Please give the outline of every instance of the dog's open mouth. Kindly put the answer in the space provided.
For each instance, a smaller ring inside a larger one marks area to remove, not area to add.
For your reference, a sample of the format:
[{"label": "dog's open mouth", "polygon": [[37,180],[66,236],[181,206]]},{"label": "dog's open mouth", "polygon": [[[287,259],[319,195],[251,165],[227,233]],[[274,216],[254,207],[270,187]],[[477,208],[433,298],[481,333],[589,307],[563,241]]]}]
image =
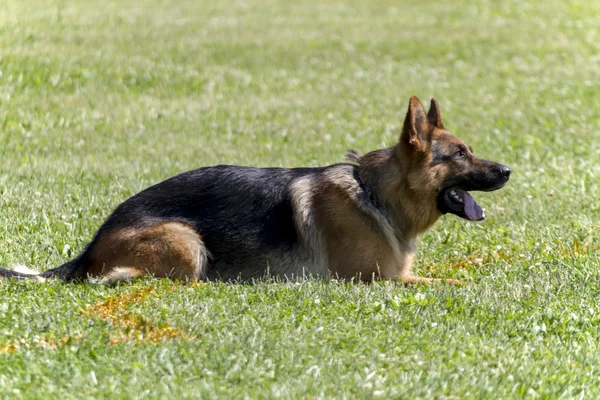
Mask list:
[{"label": "dog's open mouth", "polygon": [[468,192],[464,190],[456,188],[452,188],[445,191],[444,198],[446,204],[453,213],[471,221],[481,221],[485,219],[484,211]]}]

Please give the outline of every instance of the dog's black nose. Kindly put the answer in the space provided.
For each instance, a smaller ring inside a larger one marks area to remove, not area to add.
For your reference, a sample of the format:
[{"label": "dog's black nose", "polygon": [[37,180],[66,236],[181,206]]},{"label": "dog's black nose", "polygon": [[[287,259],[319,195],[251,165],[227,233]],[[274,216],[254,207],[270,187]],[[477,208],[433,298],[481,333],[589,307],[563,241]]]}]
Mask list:
[{"label": "dog's black nose", "polygon": [[503,176],[508,179],[510,177],[511,171],[508,167],[502,166],[501,165],[499,169],[502,176]]}]

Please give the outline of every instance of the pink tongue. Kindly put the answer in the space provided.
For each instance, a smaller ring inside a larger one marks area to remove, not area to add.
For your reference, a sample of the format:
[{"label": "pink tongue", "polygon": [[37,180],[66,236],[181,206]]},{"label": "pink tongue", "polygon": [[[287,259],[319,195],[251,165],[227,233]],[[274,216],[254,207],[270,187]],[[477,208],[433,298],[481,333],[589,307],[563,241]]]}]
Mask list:
[{"label": "pink tongue", "polygon": [[461,190],[456,190],[458,196],[462,199],[464,206],[464,211],[469,220],[475,221],[479,221],[484,219],[484,213],[482,208],[477,204],[473,198],[468,192]]}]

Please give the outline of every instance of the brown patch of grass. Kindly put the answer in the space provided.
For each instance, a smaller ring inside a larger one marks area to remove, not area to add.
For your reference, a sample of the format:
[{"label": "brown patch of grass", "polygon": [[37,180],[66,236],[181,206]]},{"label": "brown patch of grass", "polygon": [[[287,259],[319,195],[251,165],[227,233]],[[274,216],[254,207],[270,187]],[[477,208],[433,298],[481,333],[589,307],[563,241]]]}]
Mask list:
[{"label": "brown patch of grass", "polygon": [[111,335],[109,343],[113,345],[124,342],[137,344],[146,343],[158,343],[166,340],[179,339],[189,339],[189,336],[177,328],[167,325],[160,326],[147,319],[142,316],[131,313],[128,309],[132,304],[145,302],[150,294],[155,294],[155,286],[140,289],[133,293],[123,294],[117,297],[112,297],[105,301],[100,302],[93,306],[90,306],[80,313],[81,315],[105,321],[111,324],[117,331],[116,335]]},{"label": "brown patch of grass", "polygon": [[[456,269],[464,269],[481,268],[486,266],[492,261],[503,260],[509,262],[513,259],[514,255],[510,250],[506,249],[507,250],[494,250],[490,252],[484,252],[480,250],[476,250],[469,256],[456,260],[452,258],[447,258],[445,263],[436,265],[424,265],[425,269],[430,273],[443,274]],[[422,265],[424,264],[421,259],[417,262]]]},{"label": "brown patch of grass", "polygon": [[579,256],[583,256],[591,254],[596,253],[600,250],[600,246],[597,241],[593,241],[589,235],[585,235],[583,239],[574,238],[571,244],[567,243],[559,242],[556,243],[556,247],[560,253],[564,255],[569,258],[571,258]]},{"label": "brown patch of grass", "polygon": [[81,341],[84,335],[80,333],[74,336],[64,336],[60,338],[53,337],[55,334],[43,335],[30,341],[24,339],[20,339],[3,346],[0,346],[0,354],[5,353],[13,353],[18,351],[22,348],[30,348],[35,346],[46,349],[56,349],[63,345]]},{"label": "brown patch of grass", "polygon": [[[110,335],[109,344],[114,345],[121,343],[141,344],[146,343],[157,343],[169,340],[186,340],[191,338],[186,333],[167,324],[158,325],[140,315],[136,315],[128,310],[131,305],[144,303],[151,296],[155,297],[161,295],[156,293],[155,286],[145,287],[131,293],[125,293],[115,297],[111,297],[104,301],[100,302],[81,311],[79,315],[110,323],[115,328],[116,333]],[[76,335],[57,338],[53,334],[45,335],[30,341],[22,339],[0,346],[0,354],[17,352],[22,348],[29,348],[35,346],[46,349],[54,349],[83,340],[83,334],[79,333]],[[202,286],[202,282],[191,283],[192,288]]]},{"label": "brown patch of grass", "polygon": [[11,342],[6,345],[2,346],[0,346],[0,354],[5,353],[12,353],[16,352],[19,348],[18,342]]}]

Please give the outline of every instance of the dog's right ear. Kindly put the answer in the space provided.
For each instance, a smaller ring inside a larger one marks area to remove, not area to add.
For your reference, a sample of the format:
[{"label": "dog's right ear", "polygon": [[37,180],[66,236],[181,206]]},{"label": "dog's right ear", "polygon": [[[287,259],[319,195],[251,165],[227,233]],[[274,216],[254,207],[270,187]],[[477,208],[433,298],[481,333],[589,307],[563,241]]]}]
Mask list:
[{"label": "dog's right ear", "polygon": [[403,145],[411,146],[415,149],[419,149],[421,146],[421,142],[430,129],[430,123],[424,108],[421,102],[416,96],[411,96],[400,139],[400,144]]},{"label": "dog's right ear", "polygon": [[440,108],[438,102],[434,99],[432,97],[430,108],[428,114],[427,114],[429,122],[435,127],[440,129],[444,129],[444,128],[441,117],[441,113]]}]

